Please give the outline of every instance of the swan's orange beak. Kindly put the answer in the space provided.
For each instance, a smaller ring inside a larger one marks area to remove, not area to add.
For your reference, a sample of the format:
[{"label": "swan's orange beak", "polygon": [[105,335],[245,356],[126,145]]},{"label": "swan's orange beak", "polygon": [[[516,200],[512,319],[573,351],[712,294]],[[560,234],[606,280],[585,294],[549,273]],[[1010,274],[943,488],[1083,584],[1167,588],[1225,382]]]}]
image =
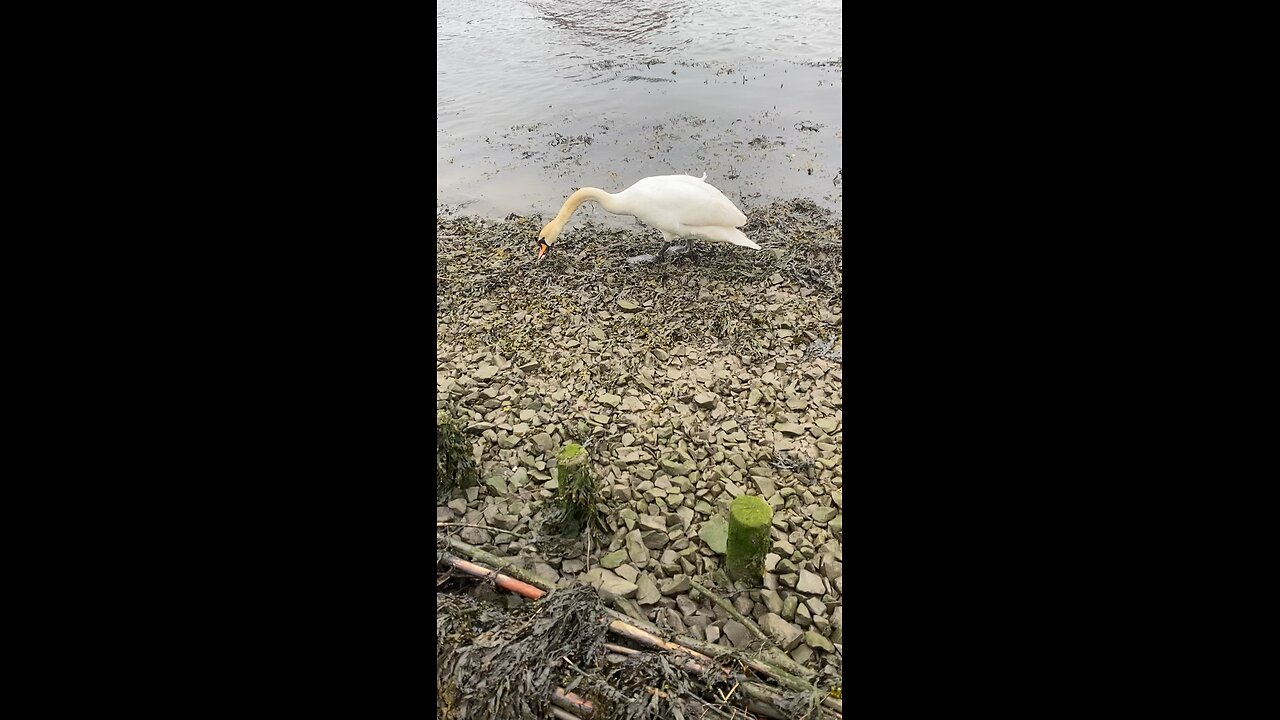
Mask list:
[{"label": "swan's orange beak", "polygon": [[544,241],[540,240],[539,243],[537,257],[537,261],[543,260],[545,256],[549,249],[549,245]]}]

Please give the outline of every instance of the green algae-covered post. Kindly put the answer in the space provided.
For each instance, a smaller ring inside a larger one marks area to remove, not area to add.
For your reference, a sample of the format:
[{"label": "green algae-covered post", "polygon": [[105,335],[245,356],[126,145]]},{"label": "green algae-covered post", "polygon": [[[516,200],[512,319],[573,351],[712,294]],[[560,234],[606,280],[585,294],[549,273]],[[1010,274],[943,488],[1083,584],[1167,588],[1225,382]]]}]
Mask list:
[{"label": "green algae-covered post", "polygon": [[565,520],[581,525],[596,513],[597,485],[590,473],[589,455],[583,447],[575,443],[568,443],[557,456],[557,498],[562,508]]},{"label": "green algae-covered post", "polygon": [[437,496],[446,495],[457,487],[467,487],[475,484],[478,480],[478,472],[475,466],[472,446],[459,429],[455,420],[445,410],[437,410],[437,453],[436,457],[437,477]]},{"label": "green algae-covered post", "polygon": [[726,556],[726,570],[731,578],[737,580],[754,580],[762,577],[764,559],[770,548],[770,527],[772,520],[772,508],[759,496],[741,495],[731,503]]}]

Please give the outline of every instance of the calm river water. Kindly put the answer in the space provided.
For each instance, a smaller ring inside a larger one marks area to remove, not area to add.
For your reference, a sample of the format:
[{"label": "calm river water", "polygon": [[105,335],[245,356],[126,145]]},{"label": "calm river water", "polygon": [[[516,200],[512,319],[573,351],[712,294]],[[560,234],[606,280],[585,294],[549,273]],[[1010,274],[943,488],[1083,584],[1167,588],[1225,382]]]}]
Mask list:
[{"label": "calm river water", "polygon": [[[708,0],[539,2],[524,0],[465,0],[437,3],[437,210],[501,218],[511,213],[554,215],[570,192],[586,184],[616,192],[645,176],[678,173],[702,175],[744,209],[779,199],[806,198],[839,212],[842,201],[842,23],[840,2],[811,0]],[[589,203],[577,215],[608,222],[609,214]]]}]

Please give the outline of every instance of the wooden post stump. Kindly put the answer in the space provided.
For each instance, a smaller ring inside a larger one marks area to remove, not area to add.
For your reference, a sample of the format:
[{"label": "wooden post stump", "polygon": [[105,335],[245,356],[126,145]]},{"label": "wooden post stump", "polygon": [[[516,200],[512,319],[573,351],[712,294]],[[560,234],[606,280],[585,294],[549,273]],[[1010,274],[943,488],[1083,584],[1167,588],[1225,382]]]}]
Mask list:
[{"label": "wooden post stump", "polygon": [[764,559],[770,548],[770,527],[772,519],[772,508],[759,496],[741,495],[731,503],[726,556],[726,571],[733,580],[757,580],[763,576]]},{"label": "wooden post stump", "polygon": [[561,518],[567,529],[574,527],[587,527],[596,514],[596,504],[598,500],[598,490],[595,478],[591,475],[589,455],[583,447],[575,443],[569,443],[558,453],[556,474],[557,484],[557,499],[562,509],[563,514]]}]

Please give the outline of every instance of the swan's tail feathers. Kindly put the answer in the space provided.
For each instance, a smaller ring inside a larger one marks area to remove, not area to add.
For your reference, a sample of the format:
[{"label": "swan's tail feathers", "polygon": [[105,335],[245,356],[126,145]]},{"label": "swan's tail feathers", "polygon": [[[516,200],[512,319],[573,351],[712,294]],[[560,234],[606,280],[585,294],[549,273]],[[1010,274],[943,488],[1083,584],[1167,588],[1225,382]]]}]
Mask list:
[{"label": "swan's tail feathers", "polygon": [[700,227],[686,227],[686,231],[693,236],[703,238],[710,241],[727,243],[759,250],[760,246],[751,240],[739,229],[720,226],[704,226]]},{"label": "swan's tail feathers", "polygon": [[707,175],[705,171],[704,172],[701,178],[697,178],[696,176],[688,175],[686,172],[686,176],[696,179],[698,179],[705,182]]}]

